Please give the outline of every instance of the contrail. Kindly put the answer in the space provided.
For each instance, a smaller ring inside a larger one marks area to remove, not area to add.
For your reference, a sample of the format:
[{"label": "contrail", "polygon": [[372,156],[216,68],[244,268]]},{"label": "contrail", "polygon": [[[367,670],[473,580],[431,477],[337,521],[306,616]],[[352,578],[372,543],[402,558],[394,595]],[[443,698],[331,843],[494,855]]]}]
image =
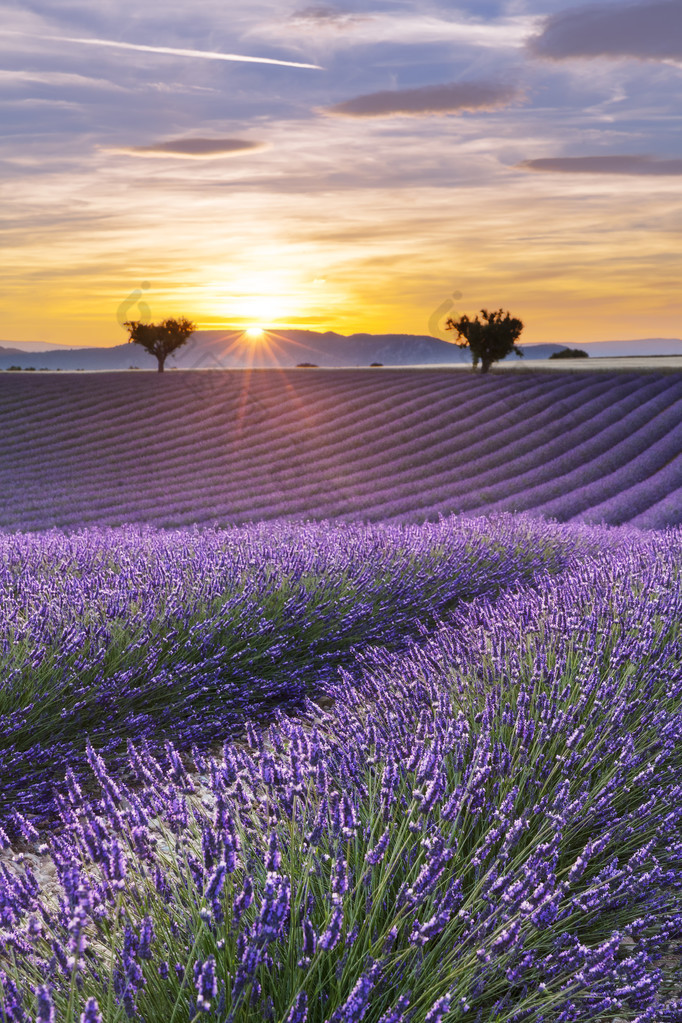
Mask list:
[{"label": "contrail", "polygon": [[324,70],[321,66],[313,64],[286,61],[269,58],[176,48],[135,44],[123,42],[99,39],[52,36],[39,36],[39,38],[89,45],[102,46],[137,51],[216,60],[267,64],[299,68]]}]

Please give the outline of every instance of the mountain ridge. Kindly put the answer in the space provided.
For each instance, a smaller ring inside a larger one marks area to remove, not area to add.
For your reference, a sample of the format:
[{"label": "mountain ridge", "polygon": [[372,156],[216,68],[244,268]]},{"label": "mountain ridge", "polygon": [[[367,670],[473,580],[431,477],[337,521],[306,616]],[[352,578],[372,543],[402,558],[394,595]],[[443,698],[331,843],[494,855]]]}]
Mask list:
[{"label": "mountain ridge", "polygon": [[[192,369],[292,368],[304,364],[329,368],[360,367],[378,363],[389,366],[471,364],[470,353],[452,343],[429,335],[359,333],[343,335],[333,331],[287,330],[265,332],[262,339],[247,337],[243,331],[197,331],[167,363],[167,368]],[[65,347],[56,345],[40,349],[40,342],[23,342],[0,341],[0,369],[6,370],[13,366],[25,369],[108,371],[134,368],[155,370],[156,360],[141,348],[128,342],[108,347]],[[593,356],[662,355],[682,354],[682,339],[649,339],[575,343]],[[575,346],[556,343],[530,343],[521,345],[526,359],[548,359],[551,354]],[[30,345],[28,350],[17,346]]]}]

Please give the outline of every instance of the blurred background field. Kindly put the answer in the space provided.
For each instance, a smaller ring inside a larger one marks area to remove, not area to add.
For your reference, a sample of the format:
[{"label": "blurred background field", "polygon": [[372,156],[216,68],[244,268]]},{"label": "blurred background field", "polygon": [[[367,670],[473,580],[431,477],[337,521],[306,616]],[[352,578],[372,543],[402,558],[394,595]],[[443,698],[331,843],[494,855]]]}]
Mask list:
[{"label": "blurred background field", "polygon": [[482,378],[465,371],[429,369],[203,372],[0,375],[0,529],[33,530],[140,522],[170,528],[189,524],[230,525],[273,518],[416,523],[446,515],[521,512],[561,520],[664,528],[682,521],[682,373],[567,370],[550,371],[496,370]]}]

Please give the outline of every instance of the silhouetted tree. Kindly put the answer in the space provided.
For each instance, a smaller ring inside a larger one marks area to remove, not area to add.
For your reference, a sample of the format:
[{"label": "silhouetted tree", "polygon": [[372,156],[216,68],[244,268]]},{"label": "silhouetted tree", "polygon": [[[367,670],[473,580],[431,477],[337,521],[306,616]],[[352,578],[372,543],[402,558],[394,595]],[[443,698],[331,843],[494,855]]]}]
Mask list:
[{"label": "silhouetted tree", "polygon": [[583,350],[575,348],[565,348],[554,353],[548,358],[553,359],[589,358],[589,353]]},{"label": "silhouetted tree", "polygon": [[523,356],[523,351],[514,344],[523,330],[523,322],[500,310],[491,312],[481,309],[482,321],[478,315],[472,321],[465,314],[458,322],[449,318],[446,322],[446,329],[456,331],[458,338],[457,345],[461,348],[469,348],[472,355],[474,371],[481,362],[481,373],[487,373],[493,362],[501,360],[513,351],[519,356]]},{"label": "silhouetted tree", "polygon": [[158,371],[163,373],[166,357],[182,346],[196,329],[196,325],[186,318],[175,319],[169,318],[158,324],[147,324],[137,321],[125,321],[124,326],[128,329],[130,342],[141,346],[158,360]]}]

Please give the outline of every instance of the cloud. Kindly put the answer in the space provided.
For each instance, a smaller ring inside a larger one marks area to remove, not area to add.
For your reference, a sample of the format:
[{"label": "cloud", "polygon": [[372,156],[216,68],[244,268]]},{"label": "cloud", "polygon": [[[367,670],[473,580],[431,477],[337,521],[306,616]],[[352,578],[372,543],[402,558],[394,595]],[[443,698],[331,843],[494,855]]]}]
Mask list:
[{"label": "cloud", "polygon": [[374,47],[386,44],[396,44],[412,48],[418,45],[446,45],[450,43],[500,50],[518,49],[523,45],[538,21],[536,16],[516,16],[492,20],[488,19],[479,20],[447,17],[419,10],[397,14],[379,10],[369,13],[347,12],[325,4],[303,7],[288,16],[261,21],[247,32],[249,37],[280,43],[285,40],[298,46],[304,33],[306,45],[323,41],[326,46],[346,48],[360,44]]},{"label": "cloud", "polygon": [[244,152],[250,152],[266,148],[264,143],[232,138],[213,139],[209,138],[190,137],[190,138],[173,139],[144,146],[117,148],[108,150],[131,155],[153,157],[186,157],[203,159],[238,154]]},{"label": "cloud", "polygon": [[535,55],[558,60],[573,57],[629,57],[661,60],[682,58],[682,3],[678,0],[649,0],[645,2],[626,4],[597,4],[565,10],[547,18],[542,31],[528,41],[529,48]]},{"label": "cloud", "polygon": [[10,70],[0,69],[0,85],[44,84],[53,87],[68,87],[75,86],[89,89],[100,89],[124,91],[123,87],[109,81],[81,74],[33,70],[27,71],[15,69]]},{"label": "cloud", "polygon": [[401,115],[444,114],[480,110],[493,110],[507,105],[521,95],[515,86],[479,81],[449,83],[415,88],[384,91],[362,95],[328,108],[324,112],[332,115],[354,117],[375,117]]},{"label": "cloud", "polygon": [[360,23],[373,20],[372,15],[355,13],[344,11],[329,5],[320,4],[305,7],[294,11],[289,20],[301,27],[317,29],[321,27],[344,31]]},{"label": "cloud", "polygon": [[[65,36],[43,36],[38,37],[44,40],[114,48],[149,53],[222,61],[277,65],[290,67],[323,70],[319,65],[281,60],[277,59],[200,50],[138,44],[95,38],[84,38]],[[2,35],[26,35],[24,33],[7,30],[2,30]]]},{"label": "cloud", "polygon": [[674,175],[682,175],[682,158],[660,158],[648,155],[618,155],[545,158],[527,160],[517,165],[521,169],[545,172],[592,174],[649,175],[657,176]]}]

